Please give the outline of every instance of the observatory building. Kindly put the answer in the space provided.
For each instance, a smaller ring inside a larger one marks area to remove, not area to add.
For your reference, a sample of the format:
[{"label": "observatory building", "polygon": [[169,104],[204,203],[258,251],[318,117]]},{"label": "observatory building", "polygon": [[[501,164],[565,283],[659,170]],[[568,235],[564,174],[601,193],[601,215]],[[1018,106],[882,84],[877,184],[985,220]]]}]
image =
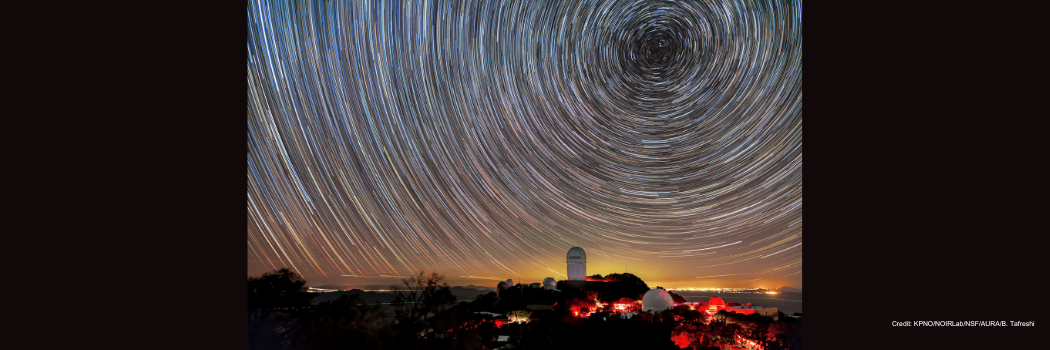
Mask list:
[{"label": "observatory building", "polygon": [[724,300],[718,297],[712,297],[707,304],[708,308],[708,313],[711,314],[715,313],[722,309],[726,307]]},{"label": "observatory building", "polygon": [[543,280],[542,284],[544,289],[548,289],[548,290],[557,288],[556,287],[556,281],[553,277],[548,277]]},{"label": "observatory building", "polygon": [[673,299],[664,289],[656,288],[657,289],[652,289],[644,294],[642,301],[642,311],[648,311],[659,312],[673,307]]},{"label": "observatory building", "polygon": [[515,285],[513,281],[513,279],[509,279],[506,281],[507,287],[513,287]]},{"label": "observatory building", "polygon": [[585,281],[586,277],[586,255],[583,249],[579,247],[572,247],[567,253],[567,273],[569,281]]},{"label": "observatory building", "polygon": [[496,288],[497,298],[501,293],[502,291],[508,288],[507,283],[502,281],[498,283]]},{"label": "observatory building", "polygon": [[758,314],[764,317],[768,317],[775,321],[779,320],[779,315],[777,307],[761,306],[755,306],[749,303],[747,305],[739,306],[728,306],[723,309],[730,312],[734,312],[747,315],[748,314]]}]

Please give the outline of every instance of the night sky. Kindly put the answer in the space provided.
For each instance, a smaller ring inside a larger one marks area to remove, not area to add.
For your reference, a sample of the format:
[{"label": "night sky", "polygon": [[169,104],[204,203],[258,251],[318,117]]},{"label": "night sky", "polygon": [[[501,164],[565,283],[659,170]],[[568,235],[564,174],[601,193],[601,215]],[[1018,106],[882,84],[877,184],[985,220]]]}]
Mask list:
[{"label": "night sky", "polygon": [[634,273],[654,287],[802,287],[802,59],[801,2],[735,1],[377,1],[310,3],[250,2],[247,7],[247,234],[248,276],[287,266],[307,278],[311,285],[389,285],[417,270],[442,272],[455,285],[495,286],[500,279],[536,283],[547,277],[566,279],[566,250],[577,245],[587,250],[587,274]]}]

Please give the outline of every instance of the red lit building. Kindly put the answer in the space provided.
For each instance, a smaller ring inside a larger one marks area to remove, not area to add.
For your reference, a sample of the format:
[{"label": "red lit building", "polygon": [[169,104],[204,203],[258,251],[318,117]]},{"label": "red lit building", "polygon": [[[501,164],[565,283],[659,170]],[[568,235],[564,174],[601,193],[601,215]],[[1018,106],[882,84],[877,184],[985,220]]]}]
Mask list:
[{"label": "red lit building", "polygon": [[779,313],[777,307],[755,306],[748,303],[747,305],[739,306],[726,307],[725,310],[729,312],[733,312],[747,315],[748,314],[757,314],[761,315],[765,317],[771,317],[775,321],[777,321],[779,317]]},{"label": "red lit building", "polygon": [[697,310],[706,312],[710,315],[716,313],[726,307],[726,303],[722,299],[718,297],[712,297],[708,302],[704,303],[697,303]]},{"label": "red lit building", "polygon": [[695,305],[696,310],[703,311],[710,315],[714,314],[721,310],[725,310],[728,312],[734,312],[744,314],[750,314],[754,313],[768,317],[772,317],[774,321],[778,319],[778,309],[774,307],[754,306],[750,303],[742,305],[735,302],[726,303],[721,298],[715,297],[706,302],[696,303]]}]

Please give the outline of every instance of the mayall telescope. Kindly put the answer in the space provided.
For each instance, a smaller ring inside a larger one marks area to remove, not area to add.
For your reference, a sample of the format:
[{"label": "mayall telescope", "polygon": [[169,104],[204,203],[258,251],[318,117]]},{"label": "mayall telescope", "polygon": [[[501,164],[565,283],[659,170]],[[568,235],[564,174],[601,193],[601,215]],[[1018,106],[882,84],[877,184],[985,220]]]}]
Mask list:
[{"label": "mayall telescope", "polygon": [[583,281],[587,278],[586,269],[586,255],[583,249],[579,247],[571,247],[567,253],[567,273],[569,281]]}]

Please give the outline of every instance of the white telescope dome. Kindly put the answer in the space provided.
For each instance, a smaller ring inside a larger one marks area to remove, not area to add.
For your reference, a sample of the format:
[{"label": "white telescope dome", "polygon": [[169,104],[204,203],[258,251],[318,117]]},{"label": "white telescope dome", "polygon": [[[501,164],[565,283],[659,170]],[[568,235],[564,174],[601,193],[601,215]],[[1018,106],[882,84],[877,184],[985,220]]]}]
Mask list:
[{"label": "white telescope dome", "polygon": [[659,312],[673,307],[673,299],[668,292],[663,289],[656,288],[658,289],[652,289],[644,294],[642,301],[642,311],[648,311]]},{"label": "white telescope dome", "polygon": [[556,287],[556,283],[557,283],[555,279],[551,277],[548,277],[544,279],[542,283],[544,288],[547,289],[555,289]]}]

